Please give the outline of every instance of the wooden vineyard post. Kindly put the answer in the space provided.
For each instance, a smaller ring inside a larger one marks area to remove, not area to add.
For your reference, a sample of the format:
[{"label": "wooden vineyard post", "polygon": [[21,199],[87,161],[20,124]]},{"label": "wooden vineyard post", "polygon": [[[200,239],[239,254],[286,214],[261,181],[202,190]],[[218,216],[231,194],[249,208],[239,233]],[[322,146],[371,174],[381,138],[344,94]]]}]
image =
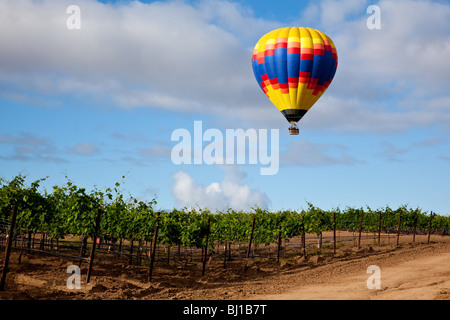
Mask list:
[{"label": "wooden vineyard post", "polygon": [[430,241],[431,229],[433,214],[432,210],[431,212],[429,222],[428,234],[428,238],[427,243],[431,242]]},{"label": "wooden vineyard post", "polygon": [[134,242],[134,238],[132,237],[130,241],[129,256],[129,265],[132,265],[133,263],[133,250]]},{"label": "wooden vineyard post", "polygon": [[414,221],[413,232],[413,242],[415,242],[416,231],[418,218],[416,217]]},{"label": "wooden vineyard post", "polygon": [[[137,260],[138,266],[141,266],[141,256],[142,252],[141,247],[142,249],[142,239],[139,239],[138,241],[137,256]],[[168,263],[169,265],[170,250],[168,253]]]},{"label": "wooden vineyard post", "polygon": [[323,233],[321,230],[320,233],[318,241],[318,253],[320,256],[322,249],[323,237]]},{"label": "wooden vineyard post", "polygon": [[400,211],[399,214],[398,228],[397,233],[397,240],[396,245],[398,248],[399,244],[399,241],[401,226],[402,211]]},{"label": "wooden vineyard post", "polygon": [[14,232],[16,216],[16,212],[17,210],[15,205],[13,205],[12,210],[11,222],[5,249],[5,258],[4,265],[0,282],[0,291],[4,291],[5,281],[6,283],[6,274],[7,274],[10,255],[12,244],[12,240]]},{"label": "wooden vineyard post", "polygon": [[155,224],[154,235],[152,244],[152,248],[150,262],[148,274],[148,282],[150,282],[152,277],[153,268],[155,256],[156,246],[158,230],[158,224],[160,213],[161,212],[157,212],[156,215],[156,220]]},{"label": "wooden vineyard post", "polygon": [[280,252],[281,246],[281,227],[279,224],[278,229],[277,246],[277,263],[279,263]]},{"label": "wooden vineyard post", "polygon": [[334,241],[333,248],[333,252],[335,255],[336,251],[336,215],[334,209],[333,212],[333,243]]},{"label": "wooden vineyard post", "polygon": [[244,272],[248,271],[247,270],[248,261],[251,249],[252,239],[253,241],[253,235],[255,223],[255,216],[252,220],[252,224],[250,237],[249,242],[248,248],[246,256],[246,259],[244,267]]},{"label": "wooden vineyard post", "polygon": [[32,231],[28,232],[28,237],[27,250],[28,255],[31,251],[30,249],[31,249],[32,232],[30,232]]},{"label": "wooden vineyard post", "polygon": [[227,246],[228,248],[227,242],[225,242],[224,247],[224,254],[223,267],[226,268],[227,252]]},{"label": "wooden vineyard post", "polygon": [[87,279],[86,282],[89,283],[92,271],[93,262],[94,258],[96,243],[97,238],[99,233],[100,223],[100,214],[101,210],[99,209],[98,208],[97,212],[95,228],[92,244],[89,262],[89,266],[87,275]]},{"label": "wooden vineyard post", "polygon": [[359,231],[358,246],[358,251],[361,247],[361,236],[362,228],[363,214],[363,210],[361,210],[360,223]]},{"label": "wooden vineyard post", "polygon": [[202,272],[202,276],[204,276],[205,272],[207,257],[208,246],[208,242],[210,227],[210,218],[208,218],[207,221],[207,227],[205,243],[204,253],[203,260]]},{"label": "wooden vineyard post", "polygon": [[381,210],[379,211],[378,232],[378,246],[381,246]]},{"label": "wooden vineyard post", "polygon": [[82,263],[82,262],[86,252],[87,242],[87,237],[88,236],[84,235],[81,244],[80,249],[79,266],[80,268]]},{"label": "wooden vineyard post", "polygon": [[21,246],[20,253],[18,258],[18,262],[20,265],[21,261],[22,255],[23,254],[24,244],[24,240],[25,238],[23,232],[21,235]]},{"label": "wooden vineyard post", "polygon": [[304,216],[302,216],[302,243],[303,255],[303,259],[306,260],[306,240],[305,229],[304,220]]}]

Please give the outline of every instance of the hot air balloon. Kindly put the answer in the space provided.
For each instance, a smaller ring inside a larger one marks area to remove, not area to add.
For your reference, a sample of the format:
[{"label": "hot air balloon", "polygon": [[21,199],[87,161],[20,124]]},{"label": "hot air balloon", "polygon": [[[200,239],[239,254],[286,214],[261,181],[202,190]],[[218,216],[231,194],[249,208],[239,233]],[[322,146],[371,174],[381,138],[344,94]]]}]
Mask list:
[{"label": "hot air balloon", "polygon": [[252,64],[255,77],[262,90],[271,101],[281,112],[290,124],[289,133],[296,136],[299,132],[297,123],[323,94],[330,84],[335,74],[338,62],[336,49],[332,41],[327,35],[316,29],[301,27],[286,27],[271,31],[260,38],[255,47],[252,56]]}]

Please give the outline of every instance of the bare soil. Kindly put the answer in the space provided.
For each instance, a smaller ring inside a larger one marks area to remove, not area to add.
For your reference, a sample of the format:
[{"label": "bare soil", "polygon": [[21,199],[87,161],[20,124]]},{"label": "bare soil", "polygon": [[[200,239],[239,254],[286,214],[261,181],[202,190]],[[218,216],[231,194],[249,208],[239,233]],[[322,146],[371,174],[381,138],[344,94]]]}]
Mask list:
[{"label": "bare soil", "polygon": [[[308,259],[299,256],[301,250],[283,255],[278,264],[275,259],[261,258],[249,259],[248,268],[244,273],[244,260],[227,261],[226,268],[220,258],[211,258],[206,267],[206,273],[203,277],[201,264],[183,265],[159,261],[155,264],[152,282],[147,281],[147,266],[129,265],[127,259],[101,254],[96,255],[90,282],[86,284],[87,262],[83,262],[81,269],[81,289],[71,289],[67,288],[67,279],[72,275],[67,273],[68,266],[79,263],[47,254],[37,253],[23,254],[19,264],[17,251],[12,252],[4,291],[0,293],[0,300],[133,300],[208,300],[285,299],[289,300],[302,299],[315,299],[326,300],[339,299],[362,300],[378,299],[389,300],[450,300],[450,236],[432,235],[428,244],[426,235],[417,235],[413,244],[411,234],[400,237],[400,244],[397,248],[395,239],[387,240],[380,246],[372,240],[364,240],[359,250],[353,242],[339,243],[335,254],[329,244],[324,244],[319,256],[317,248],[308,247]],[[372,275],[366,271],[369,265],[379,266],[381,274],[381,289],[367,289],[367,279]],[[3,252],[0,262],[3,267]]]}]

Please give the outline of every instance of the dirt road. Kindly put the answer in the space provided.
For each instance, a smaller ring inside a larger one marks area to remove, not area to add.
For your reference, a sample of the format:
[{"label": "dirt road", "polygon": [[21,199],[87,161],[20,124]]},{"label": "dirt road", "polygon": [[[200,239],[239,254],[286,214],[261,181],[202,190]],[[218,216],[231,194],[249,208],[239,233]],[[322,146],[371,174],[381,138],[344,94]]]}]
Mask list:
[{"label": "dirt road", "polygon": [[[431,300],[436,298],[445,299],[449,299],[450,287],[450,253],[443,253],[436,256],[419,258],[412,261],[403,262],[393,266],[379,267],[380,281],[380,289],[375,288],[369,289],[367,284],[374,286],[376,280],[372,280],[372,276],[375,276],[374,271],[367,273],[367,269],[361,268],[357,271],[346,275],[329,278],[327,282],[321,284],[301,286],[300,288],[292,289],[288,290],[284,293],[272,295],[256,296],[255,299],[267,299],[274,300],[281,299],[285,300],[304,299],[318,299],[322,300],[339,299],[368,299],[397,300],[403,299],[412,300],[416,299],[425,300]],[[379,260],[374,262],[382,262]]]},{"label": "dirt road", "polygon": [[[309,279],[295,279],[295,276],[289,276],[291,284],[279,293],[254,296],[252,299],[288,300],[303,299],[318,299],[323,300],[346,299],[371,300],[428,300],[439,299],[450,300],[450,249],[448,245],[424,244],[420,246],[408,246],[388,252],[369,256],[351,261],[340,261],[316,268]],[[374,288],[369,290],[368,285],[376,284],[373,279],[374,273],[367,270],[370,265],[379,266],[380,289]],[[323,277],[316,278],[318,272]]]}]

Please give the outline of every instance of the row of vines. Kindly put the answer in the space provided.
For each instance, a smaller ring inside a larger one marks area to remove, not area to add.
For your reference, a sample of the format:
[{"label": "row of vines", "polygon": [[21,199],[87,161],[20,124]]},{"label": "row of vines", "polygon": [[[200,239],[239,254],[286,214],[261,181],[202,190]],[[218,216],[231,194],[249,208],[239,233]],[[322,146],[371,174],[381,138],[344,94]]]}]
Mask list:
[{"label": "row of vines", "polygon": [[[332,230],[335,223],[338,230],[356,230],[360,228],[361,214],[363,214],[362,229],[366,231],[378,231],[380,215],[382,230],[398,229],[399,214],[401,214],[401,229],[406,230],[410,229],[425,230],[429,228],[430,214],[418,208],[409,208],[405,206],[393,209],[388,206],[375,210],[368,207],[337,209],[325,211],[307,202],[307,209],[297,210],[287,210],[272,212],[256,207],[250,212],[231,210],[212,212],[206,209],[187,209],[159,210],[158,229],[158,244],[193,246],[200,247],[204,245],[206,232],[210,243],[247,242],[250,236],[252,220],[256,220],[253,236],[253,244],[271,243],[276,242],[278,237],[287,239],[300,235],[304,229],[306,233],[319,235],[325,231]],[[156,200],[144,201],[130,197],[126,198],[118,189],[120,184],[116,183],[114,187],[103,190],[96,189],[89,191],[76,185],[68,179],[63,186],[54,186],[52,192],[40,190],[40,185],[45,179],[36,180],[27,187],[24,175],[19,175],[10,181],[0,178],[0,221],[7,221],[11,214],[11,208],[14,204],[18,208],[17,225],[22,231],[30,233],[41,232],[54,239],[61,239],[68,235],[92,237],[94,233],[97,210],[101,210],[101,216],[99,234],[102,238],[111,240],[152,241],[156,223]],[[450,228],[450,217],[443,215],[433,215],[431,230],[447,233]],[[5,234],[6,226],[0,232]]]}]

